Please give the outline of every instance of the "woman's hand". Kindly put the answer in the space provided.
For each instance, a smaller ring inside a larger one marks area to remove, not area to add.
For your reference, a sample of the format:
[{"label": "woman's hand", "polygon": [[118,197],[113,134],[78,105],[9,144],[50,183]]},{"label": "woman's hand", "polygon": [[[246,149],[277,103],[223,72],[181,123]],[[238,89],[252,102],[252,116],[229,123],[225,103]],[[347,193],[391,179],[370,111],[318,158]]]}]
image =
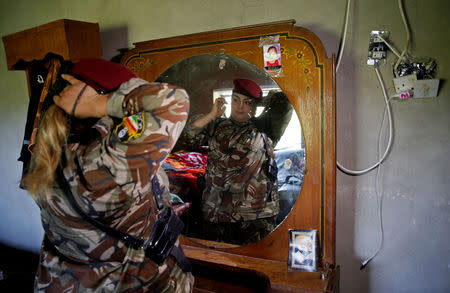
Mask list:
[{"label": "woman's hand", "polygon": [[[108,94],[104,95],[98,94],[91,86],[87,86],[81,95],[76,105],[75,104],[78,97],[86,84],[72,76],[67,74],[63,74],[62,78],[69,82],[70,85],[66,86],[60,94],[53,97],[55,104],[64,110],[68,114],[72,115],[72,111],[74,110],[74,116],[78,118],[99,118],[107,115],[106,104],[109,96]],[[74,105],[77,108],[73,109]]]},{"label": "woman's hand", "polygon": [[213,119],[221,117],[223,113],[224,113],[226,109],[225,105],[226,103],[225,99],[221,97],[216,99],[210,112],[206,115],[200,117],[196,120],[192,122],[191,123],[192,126],[198,128],[202,128],[209,124]]},{"label": "woman's hand", "polygon": [[222,116],[226,109],[225,105],[227,104],[224,98],[220,97],[221,98],[217,98],[213,105],[210,115],[214,118],[218,118]]}]

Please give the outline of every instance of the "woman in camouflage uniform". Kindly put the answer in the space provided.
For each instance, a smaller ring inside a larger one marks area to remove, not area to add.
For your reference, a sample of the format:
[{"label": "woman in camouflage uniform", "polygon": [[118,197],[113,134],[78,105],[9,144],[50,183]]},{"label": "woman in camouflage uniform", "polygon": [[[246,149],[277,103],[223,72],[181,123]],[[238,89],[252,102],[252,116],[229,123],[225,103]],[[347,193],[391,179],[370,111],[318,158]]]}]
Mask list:
[{"label": "woman in camouflage uniform", "polygon": [[225,110],[225,100],[221,98],[217,99],[209,113],[192,118],[192,122],[188,123],[183,134],[187,136],[188,143],[197,146],[208,145],[208,162],[205,176],[206,186],[202,196],[202,210],[205,223],[204,236],[208,239],[238,244],[248,244],[259,240],[271,232],[275,227],[275,219],[279,211],[279,202],[277,190],[277,180],[271,180],[268,173],[269,155],[273,158],[273,150],[272,141],[266,137],[267,145],[264,140],[263,133],[256,128],[253,118],[256,105],[262,98],[262,91],[256,83],[247,79],[235,79],[231,105],[231,118],[220,118]]},{"label": "woman in camouflage uniform", "polygon": [[[40,125],[31,171],[24,180],[26,186],[41,209],[42,222],[45,232],[34,292],[192,292],[193,278],[191,273],[182,271],[171,255],[159,266],[145,255],[143,249],[132,248],[88,223],[75,210],[60,186],[55,181],[55,170],[58,164],[62,164],[64,176],[77,202],[87,215],[113,228],[142,239],[148,239],[159,211],[156,199],[165,192],[167,182],[159,167],[170,152],[186,122],[189,108],[188,96],[184,90],[167,84],[148,82],[138,78],[124,66],[99,59],[86,59],[74,64],[73,71],[82,81],[70,75],[61,76],[69,83],[60,94],[53,97],[55,104],[48,109]],[[73,127],[68,129],[67,120],[86,122],[95,118],[93,125],[80,134]],[[110,92],[103,95],[96,90]],[[68,115],[83,119],[78,120]]]}]

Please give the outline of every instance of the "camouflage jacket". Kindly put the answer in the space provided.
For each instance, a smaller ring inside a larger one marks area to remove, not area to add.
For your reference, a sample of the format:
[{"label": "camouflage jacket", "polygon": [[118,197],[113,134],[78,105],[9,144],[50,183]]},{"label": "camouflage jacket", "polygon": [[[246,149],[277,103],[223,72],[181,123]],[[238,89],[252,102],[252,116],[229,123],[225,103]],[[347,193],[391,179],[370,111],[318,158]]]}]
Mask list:
[{"label": "camouflage jacket", "polygon": [[[208,162],[205,176],[206,186],[202,196],[202,209],[204,219],[211,222],[232,222],[247,221],[276,216],[279,212],[279,204],[276,180],[273,184],[273,188],[269,188],[271,184],[267,175],[268,159],[262,134],[257,130],[251,121],[241,123],[231,119],[217,118],[202,129],[196,128],[188,124],[183,132],[190,144],[197,146],[208,145]],[[269,144],[272,149],[272,143],[269,139]],[[273,158],[273,149],[270,153]],[[198,116],[191,118],[195,120]]]},{"label": "camouflage jacket", "polygon": [[[185,91],[167,84],[149,83],[138,78],[134,78],[120,86],[118,90],[112,94],[107,103],[108,116],[102,118],[92,127],[96,134],[87,144],[69,143],[65,149],[66,166],[63,171],[65,176],[78,203],[88,215],[114,228],[135,236],[148,239],[158,212],[155,195],[161,196],[167,188],[167,178],[160,167],[174,145],[186,122],[189,109],[189,100]],[[179,281],[172,278],[174,270],[178,268],[170,256],[161,267],[144,256],[144,250],[130,248],[88,223],[74,210],[59,186],[55,183],[50,197],[41,196],[37,202],[40,208],[45,235],[41,251],[41,258],[36,278],[35,292],[136,292],[160,290]],[[181,275],[186,278],[193,278],[190,274]]]}]

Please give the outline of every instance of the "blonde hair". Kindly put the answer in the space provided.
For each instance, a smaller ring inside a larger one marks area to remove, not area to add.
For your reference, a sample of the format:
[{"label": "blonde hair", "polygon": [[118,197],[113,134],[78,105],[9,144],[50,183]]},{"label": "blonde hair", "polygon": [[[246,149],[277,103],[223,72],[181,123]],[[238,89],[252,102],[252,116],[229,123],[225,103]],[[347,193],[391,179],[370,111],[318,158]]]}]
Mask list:
[{"label": "blonde hair", "polygon": [[25,187],[35,200],[39,194],[47,196],[50,192],[52,184],[55,178],[55,172],[61,156],[63,145],[66,141],[68,134],[67,118],[63,110],[56,105],[52,105],[45,113],[39,128],[29,173],[24,177],[23,182]]}]

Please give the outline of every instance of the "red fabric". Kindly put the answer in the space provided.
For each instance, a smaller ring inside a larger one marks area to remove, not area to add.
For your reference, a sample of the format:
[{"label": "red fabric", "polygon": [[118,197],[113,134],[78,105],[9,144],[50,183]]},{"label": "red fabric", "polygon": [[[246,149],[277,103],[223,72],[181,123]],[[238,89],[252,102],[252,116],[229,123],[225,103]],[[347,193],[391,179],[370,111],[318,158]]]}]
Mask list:
[{"label": "red fabric", "polygon": [[251,80],[245,79],[236,79],[232,82],[234,83],[234,87],[233,91],[240,94],[254,98],[258,99],[262,97],[262,91],[258,84],[255,82]]},{"label": "red fabric", "polygon": [[205,173],[207,164],[207,155],[202,154],[193,152],[185,153],[180,152],[170,153],[165,162],[176,169],[176,171],[182,171],[190,173]]},{"label": "red fabric", "polygon": [[165,162],[171,167],[170,171],[166,170],[169,179],[170,187],[170,192],[179,195],[184,201],[192,201],[193,198],[201,198],[201,191],[198,185],[198,177],[206,173],[207,160],[207,156],[208,155],[194,152],[176,152],[169,155]]},{"label": "red fabric", "polygon": [[275,60],[275,62],[271,62],[267,61],[266,64],[266,66],[279,66],[279,60],[277,60],[279,59]]},{"label": "red fabric", "polygon": [[109,61],[97,58],[87,58],[75,63],[71,73],[77,78],[85,82],[97,91],[110,92],[118,88],[123,83],[137,76],[132,71],[123,65]]}]

